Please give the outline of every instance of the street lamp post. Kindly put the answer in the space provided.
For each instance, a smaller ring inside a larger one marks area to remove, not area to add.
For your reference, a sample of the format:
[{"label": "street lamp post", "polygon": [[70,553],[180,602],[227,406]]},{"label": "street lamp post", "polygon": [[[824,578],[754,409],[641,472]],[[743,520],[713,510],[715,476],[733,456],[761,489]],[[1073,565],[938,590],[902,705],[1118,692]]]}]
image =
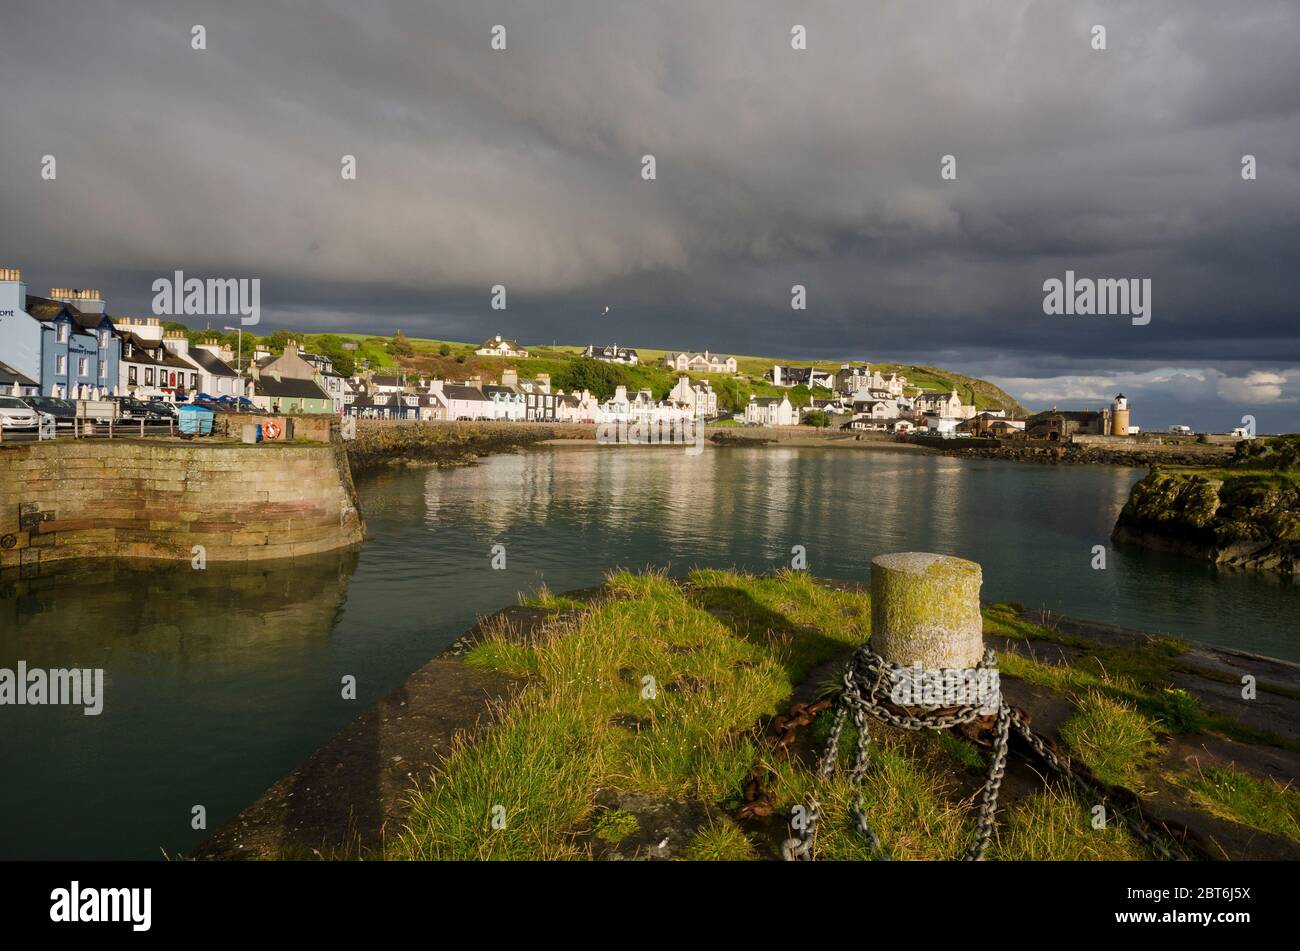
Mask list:
[{"label": "street lamp post", "polygon": [[239,328],[223,327],[226,332],[237,331],[237,375],[240,379],[240,391],[239,396],[244,397],[242,382],[242,324]]}]

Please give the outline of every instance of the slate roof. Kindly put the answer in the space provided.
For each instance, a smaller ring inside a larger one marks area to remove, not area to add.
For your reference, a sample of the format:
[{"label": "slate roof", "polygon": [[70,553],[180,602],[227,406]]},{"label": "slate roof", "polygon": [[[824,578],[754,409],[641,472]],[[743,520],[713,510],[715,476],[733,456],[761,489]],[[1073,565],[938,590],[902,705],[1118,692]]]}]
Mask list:
[{"label": "slate roof", "polygon": [[72,321],[84,330],[94,331],[106,320],[111,320],[107,314],[84,313],[71,304],[29,294],[26,299],[25,310],[31,317],[44,321],[53,321],[62,313],[66,312]]},{"label": "slate roof", "polygon": [[444,385],[442,391],[445,397],[449,400],[453,399],[485,401],[486,397],[478,388],[461,385]]},{"label": "slate roof", "polygon": [[328,396],[314,381],[286,377],[278,380],[270,376],[263,376],[255,382],[255,392],[259,395],[281,397],[329,400]]},{"label": "slate roof", "polygon": [[635,349],[615,346],[596,346],[590,345],[586,348],[585,355],[598,359],[629,359],[635,355],[639,357]]},{"label": "slate roof", "polygon": [[238,375],[235,370],[211,352],[201,349],[194,349],[188,355],[205,370],[214,376],[234,377]]},{"label": "slate roof", "polygon": [[16,382],[22,386],[36,386],[38,384],[7,364],[0,361],[0,383],[11,386]]}]

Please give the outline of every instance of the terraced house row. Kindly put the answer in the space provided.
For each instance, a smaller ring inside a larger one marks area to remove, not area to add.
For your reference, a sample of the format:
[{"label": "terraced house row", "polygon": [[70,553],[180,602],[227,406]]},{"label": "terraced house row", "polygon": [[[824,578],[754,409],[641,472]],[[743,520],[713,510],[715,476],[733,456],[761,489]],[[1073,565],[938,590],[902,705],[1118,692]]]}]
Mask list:
[{"label": "terraced house row", "polygon": [[236,354],[214,338],[192,345],[186,332],[165,329],[159,317],[110,316],[98,289],[52,288],[47,298],[31,293],[18,268],[0,268],[0,393],[6,396],[50,396],[73,400],[97,400],[127,396],[145,400],[185,401],[197,397],[241,397],[268,411],[336,413],[342,411],[345,382],[325,357],[301,352],[291,341],[282,355],[256,349],[241,372]]}]

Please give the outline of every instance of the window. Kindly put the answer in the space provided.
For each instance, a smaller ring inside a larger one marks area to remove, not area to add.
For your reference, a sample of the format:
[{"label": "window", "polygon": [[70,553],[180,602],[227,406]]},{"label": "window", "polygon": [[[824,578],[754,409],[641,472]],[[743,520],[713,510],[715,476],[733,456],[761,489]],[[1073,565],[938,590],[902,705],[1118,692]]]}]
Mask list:
[{"label": "window", "polygon": [[67,359],[66,355],[56,355],[56,374],[65,376],[67,368]]},{"label": "window", "polygon": [[106,330],[101,330],[99,336],[100,346],[106,348],[108,345],[110,333]]},{"label": "window", "polygon": [[68,326],[66,322],[59,322],[56,328],[56,338],[58,343],[66,343],[68,340]]},{"label": "window", "polygon": [[89,373],[89,359],[83,355],[82,357],[78,357],[78,377],[86,377]]},{"label": "window", "polygon": [[150,367],[145,369],[145,385],[150,386],[154,384],[154,369]]},{"label": "window", "polygon": [[101,358],[98,362],[98,373],[99,379],[104,380],[107,378],[107,359]]},{"label": "window", "polygon": [[137,382],[137,367],[131,364],[128,368],[128,383],[134,386]]}]

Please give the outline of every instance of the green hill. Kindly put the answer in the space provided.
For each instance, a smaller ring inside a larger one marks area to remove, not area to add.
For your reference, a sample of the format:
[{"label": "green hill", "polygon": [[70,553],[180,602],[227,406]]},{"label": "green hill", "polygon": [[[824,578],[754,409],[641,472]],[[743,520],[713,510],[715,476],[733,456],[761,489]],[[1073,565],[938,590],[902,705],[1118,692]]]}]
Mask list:
[{"label": "green hill", "polygon": [[[661,366],[667,351],[637,347],[642,363],[637,368],[603,364],[581,358],[581,346],[527,346],[528,359],[485,357],[473,353],[480,344],[424,338],[391,337],[362,334],[297,334],[281,331],[258,342],[280,351],[286,339],[294,336],[306,350],[328,354],[347,376],[357,366],[413,372],[450,379],[464,379],[478,375],[484,382],[497,379],[502,369],[513,366],[523,378],[549,372],[554,386],[567,390],[585,387],[600,397],[607,397],[620,382],[632,390],[648,387],[657,399],[663,399],[676,382],[678,373]],[[816,367],[833,373],[848,360],[809,360],[737,355],[738,374],[692,374],[696,378],[709,380],[719,397],[720,410],[735,412],[742,410],[751,393],[764,397],[785,392],[796,405],[806,405],[810,398],[829,396],[828,392],[800,387],[784,391],[763,379],[774,364]],[[955,388],[964,402],[973,398],[978,409],[1004,410],[1014,416],[1026,416],[1030,412],[1006,392],[986,381],[935,367],[871,363],[884,373],[897,372],[908,378],[910,396],[917,388],[947,392]],[[246,354],[252,347],[251,335],[245,334],[243,344]],[[345,342],[356,346],[355,350],[343,348]]]}]

